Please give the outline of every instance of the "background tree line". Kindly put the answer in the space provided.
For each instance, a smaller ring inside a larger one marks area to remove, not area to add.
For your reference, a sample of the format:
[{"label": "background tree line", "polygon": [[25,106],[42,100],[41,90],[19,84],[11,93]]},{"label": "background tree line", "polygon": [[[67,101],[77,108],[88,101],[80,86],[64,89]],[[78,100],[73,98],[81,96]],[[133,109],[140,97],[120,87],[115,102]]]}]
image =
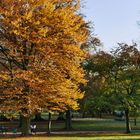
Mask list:
[{"label": "background tree line", "polygon": [[140,52],[138,49],[138,45],[135,43],[131,44],[133,45],[128,45],[124,43],[119,43],[117,48],[113,50],[109,53],[103,51],[99,51],[93,54],[89,54],[89,59],[84,62],[83,66],[87,73],[87,77],[89,81],[85,89],[86,94],[85,95],[81,105],[81,110],[83,113],[83,117],[85,113],[89,113],[93,115],[98,114],[101,116],[102,113],[107,113],[107,112],[111,114],[116,110],[124,111],[125,113],[126,125],[126,130],[128,133],[131,131],[130,122],[130,115],[136,117],[136,114],[138,114],[140,105]]}]

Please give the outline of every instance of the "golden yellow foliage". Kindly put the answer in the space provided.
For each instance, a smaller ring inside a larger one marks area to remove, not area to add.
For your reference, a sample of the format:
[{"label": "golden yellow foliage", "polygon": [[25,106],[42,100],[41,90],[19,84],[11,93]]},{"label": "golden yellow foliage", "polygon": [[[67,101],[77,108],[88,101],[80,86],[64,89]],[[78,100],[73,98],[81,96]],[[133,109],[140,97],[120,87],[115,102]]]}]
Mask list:
[{"label": "golden yellow foliage", "polygon": [[1,104],[1,111],[16,111],[21,113],[30,115],[36,112],[41,111],[45,109],[51,111],[55,110],[59,110],[63,111],[69,108],[74,109],[78,108],[77,100],[82,98],[83,94],[79,89],[79,83],[85,83],[84,76],[84,72],[80,65],[85,56],[85,52],[79,46],[86,41],[88,37],[88,33],[87,26],[82,16],[79,15],[77,11],[80,5],[79,0],[7,0],[0,0],[0,47],[8,49],[3,51],[3,55],[6,60],[7,69],[1,70],[0,77],[0,88],[2,96],[0,96]]}]

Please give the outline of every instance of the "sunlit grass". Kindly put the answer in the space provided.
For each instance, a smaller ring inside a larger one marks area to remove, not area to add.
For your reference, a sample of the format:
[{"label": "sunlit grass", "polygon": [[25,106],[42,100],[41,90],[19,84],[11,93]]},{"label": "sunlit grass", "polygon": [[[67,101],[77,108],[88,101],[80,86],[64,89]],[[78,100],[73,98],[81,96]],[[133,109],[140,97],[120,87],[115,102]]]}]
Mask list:
[{"label": "sunlit grass", "polygon": [[3,140],[140,140],[140,136],[100,136],[86,137],[75,137],[77,136],[73,137],[59,137],[61,136],[55,137],[56,136],[52,137],[44,136],[46,137],[33,137],[19,138],[20,137],[14,138],[6,138],[4,139],[3,137]]},{"label": "sunlit grass", "polygon": [[[26,137],[12,136],[14,138],[7,138],[10,136],[5,135],[3,138],[3,135],[0,139],[5,140],[140,140],[140,134],[139,136],[140,128],[140,121],[138,121],[137,126],[134,126],[134,124],[133,120],[131,120],[131,124],[133,132],[134,133],[129,134],[129,135],[125,133],[125,121],[117,121],[113,119],[97,119],[93,118],[95,119],[74,119],[72,122],[73,131],[72,132],[68,134],[59,132],[59,130],[63,131],[64,125],[64,121],[53,121],[52,124],[52,129],[53,133],[49,136],[45,134],[46,135],[35,135],[30,137]],[[45,122],[38,122],[37,125],[37,131],[41,132],[42,131],[47,132],[47,121],[43,121]],[[12,122],[7,122],[6,124],[7,126],[12,125],[17,125],[16,122],[10,123]],[[53,130],[58,130],[57,133]],[[87,131],[86,133],[83,131]],[[139,131],[134,131],[137,130]]]}]

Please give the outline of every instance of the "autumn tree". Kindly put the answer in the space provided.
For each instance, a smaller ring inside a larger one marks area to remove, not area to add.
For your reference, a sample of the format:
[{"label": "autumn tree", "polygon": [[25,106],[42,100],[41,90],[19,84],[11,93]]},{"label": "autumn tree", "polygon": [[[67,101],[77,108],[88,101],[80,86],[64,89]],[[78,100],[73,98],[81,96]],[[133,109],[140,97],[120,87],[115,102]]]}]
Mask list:
[{"label": "autumn tree", "polygon": [[79,83],[85,83],[84,76],[84,72],[80,65],[81,61],[85,58],[85,52],[79,47],[88,39],[88,27],[83,18],[78,12],[80,5],[79,0],[16,0],[0,0],[0,53],[1,51],[0,63],[2,68],[0,75],[0,89],[1,93],[0,100],[0,107],[2,112],[19,112],[22,116],[22,130],[23,134],[30,134],[30,118],[32,115],[45,110],[49,112],[56,111],[63,111],[69,109],[77,109],[78,107],[77,100],[83,97],[83,93],[79,89]]}]

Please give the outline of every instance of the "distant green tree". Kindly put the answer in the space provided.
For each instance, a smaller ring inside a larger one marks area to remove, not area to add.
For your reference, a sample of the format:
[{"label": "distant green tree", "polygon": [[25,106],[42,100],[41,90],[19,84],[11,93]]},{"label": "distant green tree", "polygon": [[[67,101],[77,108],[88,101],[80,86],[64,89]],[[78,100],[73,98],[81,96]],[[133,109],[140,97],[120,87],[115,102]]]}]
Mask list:
[{"label": "distant green tree", "polygon": [[85,88],[85,96],[82,103],[82,108],[83,116],[87,113],[92,115],[93,117],[95,114],[100,116],[101,117],[102,112],[111,112],[113,106],[110,105],[113,103],[109,102],[108,85],[109,72],[111,68],[112,64],[112,56],[108,53],[101,51],[99,51],[94,54],[90,55],[89,59],[85,62],[84,67],[87,73],[87,79],[89,80],[87,85]]},{"label": "distant green tree", "polygon": [[126,125],[126,132],[129,133],[131,132],[130,121],[130,117],[129,119],[130,112],[134,110],[138,110],[140,106],[140,91],[139,93],[140,87],[140,53],[137,48],[137,44],[128,45],[123,43],[121,43],[118,48],[114,51],[112,53],[114,57],[114,67],[111,72],[112,77],[111,75],[110,82],[111,88],[113,92],[112,97],[113,95],[116,105],[117,103],[117,108],[121,109],[125,111]]},{"label": "distant green tree", "polygon": [[138,49],[137,48],[137,44],[128,45],[123,43],[121,43],[117,48],[110,53],[105,53],[107,52],[100,51],[95,54],[93,54],[90,58],[85,64],[85,69],[87,72],[88,77],[89,81],[88,84],[85,89],[86,94],[85,95],[83,105],[85,110],[89,111],[93,109],[93,112],[99,112],[103,110],[116,110],[114,109],[125,111],[126,127],[126,132],[129,133],[131,132],[130,121],[130,113],[136,114],[137,113],[133,111],[138,111],[140,106],[140,53]]}]

